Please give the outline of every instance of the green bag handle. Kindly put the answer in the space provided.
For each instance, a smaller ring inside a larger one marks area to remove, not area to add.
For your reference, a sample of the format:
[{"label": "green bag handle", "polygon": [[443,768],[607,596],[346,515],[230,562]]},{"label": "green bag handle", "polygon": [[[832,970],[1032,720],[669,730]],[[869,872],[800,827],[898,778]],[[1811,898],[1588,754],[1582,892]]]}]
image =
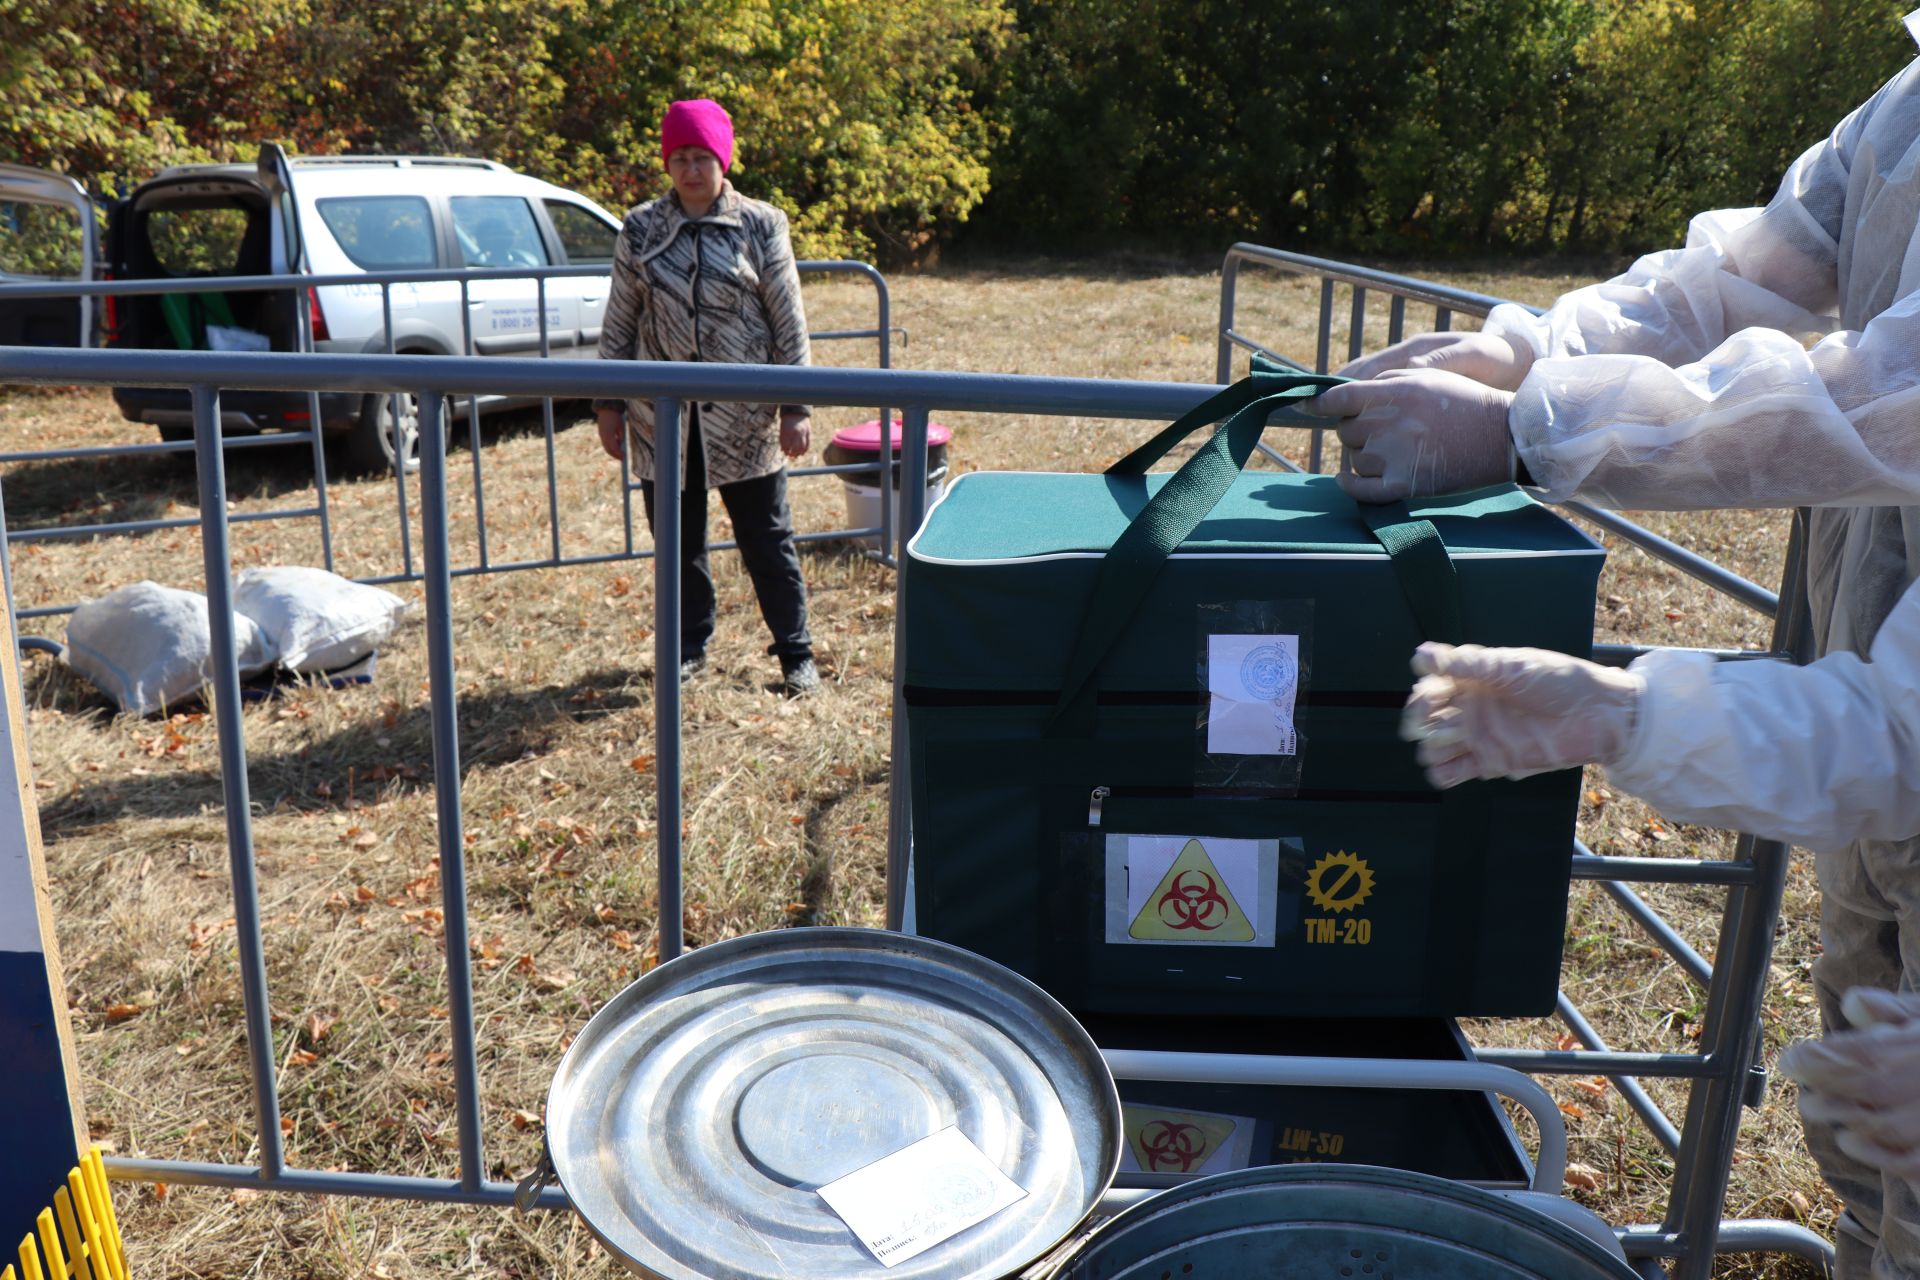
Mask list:
[{"label": "green bag handle", "polygon": [[[1327,427],[1329,419],[1308,414],[1292,406],[1348,379],[1334,375],[1302,374],[1255,353],[1250,374],[1199,405],[1107,468],[1103,474],[1117,476],[1143,475],[1170,450],[1199,428],[1220,421],[1263,397],[1278,396],[1285,400],[1268,415],[1292,425]],[[1214,502],[1225,493],[1245,461],[1230,475],[1225,476]]]},{"label": "green bag handle", "polygon": [[[1454,921],[1457,944],[1430,948],[1423,979],[1428,1002],[1437,1007],[1460,1007],[1476,985],[1485,896],[1479,891],[1489,873],[1489,848],[1493,816],[1492,794],[1486,782],[1469,782],[1442,792],[1437,853],[1444,871],[1434,879],[1433,902],[1434,916]],[[1464,626],[1453,566],[1435,526],[1429,521],[1412,517],[1404,503],[1360,507],[1361,517],[1389,554],[1398,582],[1423,638],[1459,645],[1464,639]]]},{"label": "green bag handle", "polygon": [[1465,631],[1455,579],[1455,570],[1438,530],[1430,521],[1413,517],[1404,501],[1387,504],[1359,504],[1360,517],[1385,550],[1422,638],[1453,644],[1462,643]]},{"label": "green bag handle", "polygon": [[1107,469],[1107,476],[1139,476],[1189,434],[1224,417],[1214,435],[1174,473],[1115,542],[1100,567],[1047,731],[1049,736],[1090,737],[1096,716],[1093,676],[1146,597],[1162,565],[1217,505],[1247,464],[1271,416],[1292,409],[1289,420],[1324,427],[1327,419],[1298,411],[1294,406],[1347,379],[1285,371],[1256,355],[1252,374],[1199,405]]}]

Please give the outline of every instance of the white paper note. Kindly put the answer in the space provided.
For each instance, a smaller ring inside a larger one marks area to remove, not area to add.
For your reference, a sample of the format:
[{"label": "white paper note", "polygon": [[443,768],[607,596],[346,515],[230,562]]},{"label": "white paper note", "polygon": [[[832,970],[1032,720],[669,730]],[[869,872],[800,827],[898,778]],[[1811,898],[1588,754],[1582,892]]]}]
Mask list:
[{"label": "white paper note", "polygon": [[1213,635],[1208,636],[1208,688],[1210,696],[1206,750],[1211,754],[1293,755],[1297,742],[1293,722],[1298,676],[1298,635]]},{"label": "white paper note", "polygon": [[957,1128],[951,1126],[819,1188],[818,1193],[882,1265],[890,1267],[908,1260],[1024,1198],[1028,1193],[1004,1174]]}]

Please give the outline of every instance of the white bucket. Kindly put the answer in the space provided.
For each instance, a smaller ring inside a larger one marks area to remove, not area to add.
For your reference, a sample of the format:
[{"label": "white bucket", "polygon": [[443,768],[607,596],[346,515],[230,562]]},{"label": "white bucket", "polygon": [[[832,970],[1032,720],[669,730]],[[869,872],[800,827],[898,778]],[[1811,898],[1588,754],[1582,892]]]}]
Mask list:
[{"label": "white bucket", "polygon": [[[878,486],[857,483],[843,476],[842,481],[845,494],[848,527],[853,529],[876,528],[882,524],[882,492]],[[929,483],[926,489],[926,509],[930,510],[944,493],[944,474]],[[894,493],[895,508],[893,530],[897,538],[900,527],[903,492],[897,488]],[[878,548],[881,543],[879,535],[869,535],[858,540],[869,548]]]}]

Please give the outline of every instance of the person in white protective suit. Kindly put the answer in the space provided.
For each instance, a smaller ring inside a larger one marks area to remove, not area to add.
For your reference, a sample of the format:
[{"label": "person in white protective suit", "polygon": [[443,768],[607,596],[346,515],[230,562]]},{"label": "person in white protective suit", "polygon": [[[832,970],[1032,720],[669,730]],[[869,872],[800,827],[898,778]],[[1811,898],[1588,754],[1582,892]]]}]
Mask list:
[{"label": "person in white protective suit", "polygon": [[[1340,482],[1359,501],[1388,501],[1518,479],[1556,500],[1576,497],[1616,508],[1810,507],[1808,585],[1819,663],[1800,669],[1660,653],[1619,672],[1529,651],[1426,650],[1409,716],[1439,782],[1596,762],[1671,816],[1754,830],[1816,848],[1824,951],[1813,972],[1827,1039],[1787,1063],[1809,1086],[1803,1106],[1810,1148],[1846,1207],[1837,1244],[1844,1280],[1920,1280],[1920,819],[1920,600],[1901,600],[1920,571],[1920,62],[1912,63],[1793,164],[1767,207],[1698,215],[1684,248],[1645,256],[1617,279],[1567,294],[1541,317],[1515,305],[1495,308],[1481,333],[1419,337],[1347,367],[1357,381],[1327,391],[1308,407],[1335,419],[1347,455]],[[1920,41],[1920,12],[1905,21]]]}]

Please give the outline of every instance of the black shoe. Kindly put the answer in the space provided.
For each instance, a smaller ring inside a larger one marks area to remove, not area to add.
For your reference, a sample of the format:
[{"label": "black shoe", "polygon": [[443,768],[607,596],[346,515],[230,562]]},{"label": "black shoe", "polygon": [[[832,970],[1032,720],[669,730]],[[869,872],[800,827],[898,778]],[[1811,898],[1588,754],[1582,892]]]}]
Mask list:
[{"label": "black shoe", "polygon": [[783,674],[782,691],[787,697],[798,697],[814,692],[820,687],[821,679],[812,657],[798,657],[782,656],[781,664]]},{"label": "black shoe", "polygon": [[707,660],[704,654],[682,658],[680,665],[680,680],[683,685],[694,679],[707,666]]}]

